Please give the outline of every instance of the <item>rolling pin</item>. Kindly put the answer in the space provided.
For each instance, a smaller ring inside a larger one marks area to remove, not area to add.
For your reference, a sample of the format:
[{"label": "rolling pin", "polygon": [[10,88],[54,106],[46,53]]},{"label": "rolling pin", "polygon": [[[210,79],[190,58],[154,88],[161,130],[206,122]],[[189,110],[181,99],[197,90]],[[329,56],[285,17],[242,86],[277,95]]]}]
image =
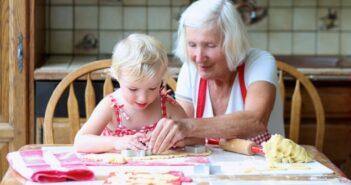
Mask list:
[{"label": "rolling pin", "polygon": [[248,140],[240,139],[229,139],[231,140],[220,139],[219,144],[220,147],[225,150],[229,151],[246,155],[256,155],[256,154],[260,155],[264,155],[264,153],[262,150],[262,148],[252,141]]}]

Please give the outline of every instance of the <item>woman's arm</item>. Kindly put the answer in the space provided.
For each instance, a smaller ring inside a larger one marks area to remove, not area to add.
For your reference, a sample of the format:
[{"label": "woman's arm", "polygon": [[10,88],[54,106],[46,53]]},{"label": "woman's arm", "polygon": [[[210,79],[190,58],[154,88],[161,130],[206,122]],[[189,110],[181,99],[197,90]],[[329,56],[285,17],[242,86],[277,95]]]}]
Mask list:
[{"label": "woman's arm", "polygon": [[268,82],[262,81],[258,81],[253,83],[248,87],[244,111],[236,112],[211,118],[194,119],[190,118],[177,121],[166,119],[161,119],[154,131],[150,140],[150,146],[153,150],[154,153],[159,153],[164,151],[170,147],[175,143],[187,137],[193,137],[202,138],[206,137],[221,138],[249,138],[264,132],[266,130],[269,117],[274,105],[276,89],[274,85]]},{"label": "woman's arm", "polygon": [[[178,103],[175,104],[169,103],[169,107],[168,111],[170,112],[171,116],[170,118],[173,120],[178,120],[190,117],[194,117],[192,113],[186,113],[186,111],[184,111],[184,108],[189,111],[190,109],[190,112],[192,108],[192,104],[185,102],[183,103],[187,103],[188,107],[184,106],[177,101]],[[175,143],[172,147],[183,147],[188,145],[203,144],[205,143],[205,140],[202,138],[187,137]],[[190,114],[191,116],[188,115]]]}]

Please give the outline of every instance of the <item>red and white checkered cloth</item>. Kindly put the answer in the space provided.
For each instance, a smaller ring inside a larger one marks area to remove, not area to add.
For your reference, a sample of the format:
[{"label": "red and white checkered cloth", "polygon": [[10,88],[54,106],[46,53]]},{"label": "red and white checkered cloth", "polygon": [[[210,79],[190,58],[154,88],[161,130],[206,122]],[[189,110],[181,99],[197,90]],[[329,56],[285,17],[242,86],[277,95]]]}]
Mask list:
[{"label": "red and white checkered cloth", "polygon": [[9,162],[11,167],[21,175],[27,179],[36,182],[60,182],[70,180],[80,181],[89,180],[93,180],[95,177],[94,173],[87,167],[83,163],[74,152],[68,152],[54,153],[49,151],[38,149],[33,150],[24,150],[20,151],[12,152],[7,155],[7,159]]},{"label": "red and white checkered cloth", "polygon": [[254,137],[249,139],[250,140],[254,142],[259,145],[261,145],[261,143],[269,140],[271,136],[271,135],[268,131],[267,129],[265,132]]}]

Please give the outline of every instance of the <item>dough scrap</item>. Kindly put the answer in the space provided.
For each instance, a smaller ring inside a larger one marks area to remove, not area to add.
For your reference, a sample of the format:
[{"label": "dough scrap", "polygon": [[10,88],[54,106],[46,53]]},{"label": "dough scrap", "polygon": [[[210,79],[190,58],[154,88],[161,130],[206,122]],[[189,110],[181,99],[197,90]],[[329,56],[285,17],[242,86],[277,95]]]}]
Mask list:
[{"label": "dough scrap", "polygon": [[82,155],[81,157],[86,160],[99,162],[111,164],[125,164],[129,161],[138,161],[149,160],[166,159],[183,157],[194,156],[207,156],[211,154],[213,152],[208,148],[205,149],[207,150],[203,153],[194,153],[188,152],[184,150],[168,150],[161,154],[155,155],[146,156],[138,157],[124,157],[119,153],[112,153],[90,154]]},{"label": "dough scrap", "polygon": [[284,137],[278,134],[274,134],[267,142],[262,143],[264,153],[267,160],[272,163],[305,163],[310,162],[313,160],[309,153],[301,146],[297,144],[291,140]]},{"label": "dough scrap", "polygon": [[80,157],[89,161],[102,162],[102,163],[115,164],[126,164],[128,162],[122,155],[115,153],[105,153],[97,154],[91,153],[93,154],[89,154],[83,155]]},{"label": "dough scrap", "polygon": [[112,172],[105,180],[103,185],[123,184],[125,185],[129,184],[134,185],[134,184],[157,185],[167,185],[182,184],[182,182],[189,182],[193,181],[189,178],[185,178],[182,172],[144,172],[140,171],[140,172],[136,171],[130,172],[126,171],[128,172]]}]

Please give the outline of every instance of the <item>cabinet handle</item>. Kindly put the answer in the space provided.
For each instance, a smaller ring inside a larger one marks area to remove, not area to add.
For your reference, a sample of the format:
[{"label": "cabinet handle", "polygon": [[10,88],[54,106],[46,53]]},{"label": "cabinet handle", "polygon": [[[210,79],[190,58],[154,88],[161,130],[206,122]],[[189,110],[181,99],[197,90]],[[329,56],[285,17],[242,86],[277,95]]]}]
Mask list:
[{"label": "cabinet handle", "polygon": [[21,74],[22,73],[23,67],[23,38],[22,33],[19,33],[18,38],[18,45],[17,52],[18,66],[17,64],[18,70]]}]

